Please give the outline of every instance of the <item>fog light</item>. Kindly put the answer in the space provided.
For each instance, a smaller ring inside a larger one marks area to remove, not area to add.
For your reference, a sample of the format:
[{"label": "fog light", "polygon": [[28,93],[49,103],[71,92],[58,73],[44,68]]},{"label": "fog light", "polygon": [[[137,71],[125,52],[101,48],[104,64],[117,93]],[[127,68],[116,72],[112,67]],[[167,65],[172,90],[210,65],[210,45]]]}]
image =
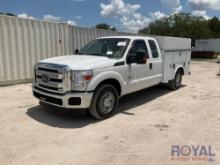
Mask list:
[{"label": "fog light", "polygon": [[73,97],[68,100],[69,105],[81,105],[81,98],[77,97]]}]

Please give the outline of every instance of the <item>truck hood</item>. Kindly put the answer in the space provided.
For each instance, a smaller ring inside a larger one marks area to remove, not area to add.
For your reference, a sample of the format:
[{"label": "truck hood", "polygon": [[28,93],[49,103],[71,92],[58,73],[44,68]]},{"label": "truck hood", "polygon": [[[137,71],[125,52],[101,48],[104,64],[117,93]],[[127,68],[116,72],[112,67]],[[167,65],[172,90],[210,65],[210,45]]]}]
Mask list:
[{"label": "truck hood", "polygon": [[117,61],[116,59],[112,59],[105,57],[96,56],[86,55],[67,55],[65,56],[55,57],[40,61],[40,63],[44,63],[55,64],[67,65],[73,70],[86,70],[97,69],[101,68],[112,67]]}]

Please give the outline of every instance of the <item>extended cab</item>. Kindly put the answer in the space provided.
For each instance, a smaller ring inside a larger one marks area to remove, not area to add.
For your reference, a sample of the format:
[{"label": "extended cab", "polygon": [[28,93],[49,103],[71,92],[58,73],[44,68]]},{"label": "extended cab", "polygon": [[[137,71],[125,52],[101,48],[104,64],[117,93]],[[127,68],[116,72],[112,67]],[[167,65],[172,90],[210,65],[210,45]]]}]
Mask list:
[{"label": "extended cab", "polygon": [[105,119],[116,113],[119,98],[127,94],[153,86],[162,83],[168,83],[171,89],[177,89],[181,87],[182,75],[190,74],[191,44],[191,40],[186,38],[164,37],[118,36],[114,37],[109,37],[99,38],[88,43],[86,46],[79,50],[77,50],[75,55],[70,55],[52,58],[41,61],[35,65],[34,70],[33,95],[44,103],[68,109],[89,109],[90,114],[97,119]]}]

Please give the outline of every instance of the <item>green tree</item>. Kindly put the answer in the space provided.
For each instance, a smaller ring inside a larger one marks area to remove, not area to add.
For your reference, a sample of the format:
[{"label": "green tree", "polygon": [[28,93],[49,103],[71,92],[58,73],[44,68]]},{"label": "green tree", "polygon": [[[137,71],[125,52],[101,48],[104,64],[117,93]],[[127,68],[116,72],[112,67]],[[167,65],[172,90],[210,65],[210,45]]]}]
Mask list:
[{"label": "green tree", "polygon": [[220,36],[220,22],[218,18],[217,17],[213,17],[213,18],[209,20],[209,27],[213,34],[214,39],[215,38],[219,38]]},{"label": "green tree", "polygon": [[200,38],[212,38],[214,33],[217,37],[217,34],[220,34],[219,31],[220,29],[218,23],[219,21],[216,20],[212,21],[205,20],[203,17],[198,17],[190,15],[192,14],[186,13],[176,13],[178,14],[173,14],[167,17],[164,17],[151,23],[148,27],[145,28],[140,30],[139,33],[146,34],[155,35],[168,36],[183,37],[195,39]]},{"label": "green tree", "polygon": [[98,24],[94,27],[98,29],[102,29],[109,30],[116,31],[116,28],[111,26],[111,25],[105,23],[102,23]]}]

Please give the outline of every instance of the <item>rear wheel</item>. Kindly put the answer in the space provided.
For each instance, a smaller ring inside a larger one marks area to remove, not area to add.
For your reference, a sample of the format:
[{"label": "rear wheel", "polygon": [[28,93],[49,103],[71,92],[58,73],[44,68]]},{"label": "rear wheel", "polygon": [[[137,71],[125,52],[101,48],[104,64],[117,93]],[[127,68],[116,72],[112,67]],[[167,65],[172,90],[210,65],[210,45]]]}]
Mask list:
[{"label": "rear wheel", "polygon": [[182,73],[179,69],[176,73],[174,80],[169,81],[169,87],[174,90],[176,90],[180,88],[182,83]]},{"label": "rear wheel", "polygon": [[91,106],[89,110],[90,115],[95,118],[100,120],[102,119],[106,119],[114,115],[116,111],[118,103],[118,93],[116,89],[113,85],[108,84],[104,84],[104,85],[99,86],[95,91]]}]

